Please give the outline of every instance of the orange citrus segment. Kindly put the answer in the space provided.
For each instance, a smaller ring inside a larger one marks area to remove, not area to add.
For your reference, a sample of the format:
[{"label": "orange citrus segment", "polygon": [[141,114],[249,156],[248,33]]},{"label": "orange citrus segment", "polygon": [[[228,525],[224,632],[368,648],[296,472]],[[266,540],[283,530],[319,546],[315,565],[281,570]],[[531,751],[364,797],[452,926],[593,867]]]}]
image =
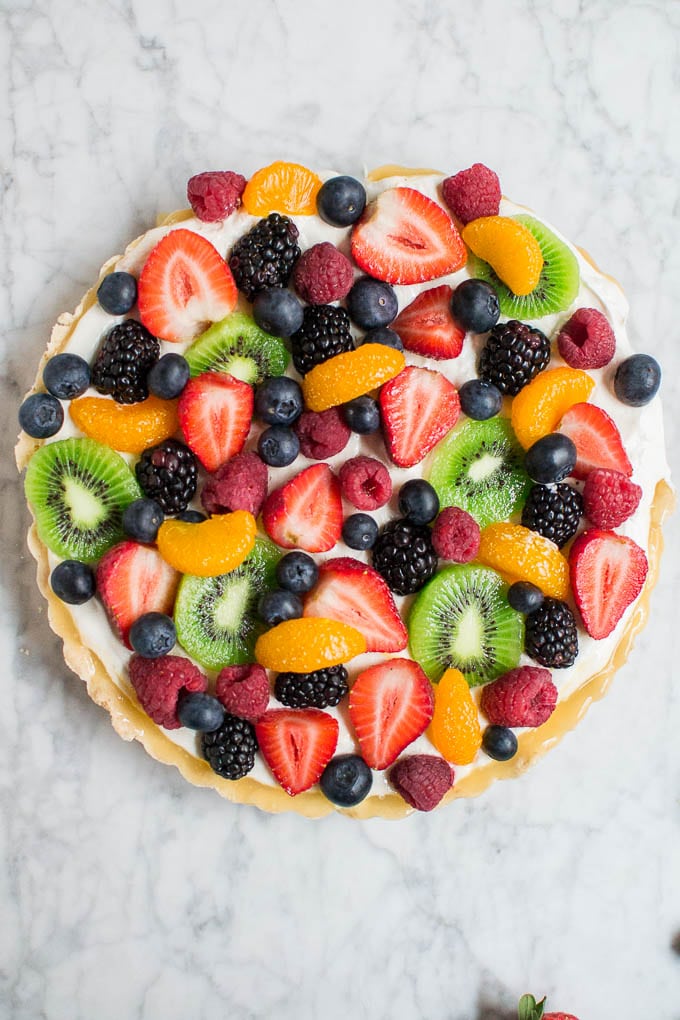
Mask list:
[{"label": "orange citrus segment", "polygon": [[482,530],[478,561],[498,571],[509,584],[521,580],[529,581],[539,587],[546,596],[564,600],[569,594],[569,563],[553,542],[543,536],[520,525],[499,522],[490,525]]},{"label": "orange citrus segment", "polygon": [[477,706],[473,698],[468,684],[462,672],[454,668],[450,668],[445,671],[435,689],[435,704],[433,717],[429,730],[431,740],[441,755],[453,764],[464,765],[473,761],[481,745],[482,737]]},{"label": "orange citrus segment", "polygon": [[254,547],[256,531],[255,517],[247,511],[239,510],[232,513],[214,516],[200,523],[191,523],[175,519],[164,521],[159,530],[157,540],[158,549],[165,561],[182,573],[203,577],[210,577],[227,573],[239,566]]},{"label": "orange citrus segment", "polygon": [[364,636],[352,626],[331,619],[310,617],[283,621],[259,637],[255,646],[255,658],[263,667],[274,670],[305,673],[343,663],[366,651],[366,641]]},{"label": "orange citrus segment", "polygon": [[147,448],[173,435],[178,430],[177,401],[166,401],[152,395],[142,402],[124,406],[108,398],[84,396],[72,401],[68,411],[74,423],[83,434],[122,452],[141,453]]},{"label": "orange citrus segment", "polygon": [[489,263],[503,282],[517,295],[526,295],[532,292],[538,285],[544,262],[540,245],[528,228],[512,218],[501,216],[487,216],[473,220],[462,229],[462,237],[466,245],[480,258]]},{"label": "orange citrus segment", "polygon": [[345,403],[374,389],[398,375],[405,367],[405,359],[402,352],[378,343],[367,343],[354,350],[339,354],[312,368],[305,376],[302,387],[306,404],[313,411],[321,411]]},{"label": "orange citrus segment", "polygon": [[293,214],[312,215],[316,210],[316,195],[322,183],[318,176],[302,165],[282,161],[278,161],[257,171],[248,182],[242,196],[242,205],[249,214],[263,217],[272,212]]},{"label": "orange citrus segment", "polygon": [[595,385],[593,378],[585,371],[569,368],[554,368],[539,373],[513,400],[511,414],[511,424],[517,438],[524,448],[529,448],[536,440],[556,430],[563,415],[574,404],[587,401]]}]

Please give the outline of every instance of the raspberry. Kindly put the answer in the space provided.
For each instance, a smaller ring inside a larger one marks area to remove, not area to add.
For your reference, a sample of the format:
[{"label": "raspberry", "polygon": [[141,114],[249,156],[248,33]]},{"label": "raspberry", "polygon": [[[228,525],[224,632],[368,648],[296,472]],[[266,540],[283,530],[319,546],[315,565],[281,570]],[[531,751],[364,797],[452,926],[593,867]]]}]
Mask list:
[{"label": "raspberry", "polygon": [[443,197],[446,204],[456,217],[464,224],[480,217],[498,215],[501,197],[501,190],[498,176],[486,166],[477,162],[470,168],[462,171],[444,180],[442,185]]},{"label": "raspberry", "polygon": [[374,510],[386,504],[392,495],[392,484],[389,473],[384,465],[376,459],[362,455],[350,459],[344,463],[339,472],[339,480],[343,496],[359,510]]},{"label": "raspberry", "polygon": [[610,362],[615,352],[616,342],[614,333],[607,319],[600,311],[590,308],[580,308],[571,317],[558,334],[557,343],[560,355],[569,366],[578,369],[590,369],[601,368]]},{"label": "raspberry", "polygon": [[600,468],[590,471],[586,479],[583,491],[583,501],[585,514],[596,527],[604,529],[612,529],[618,527],[632,515],[638,507],[642,494],[642,489],[621,472]]},{"label": "raspberry", "polygon": [[474,559],[479,549],[480,543],[480,527],[469,513],[458,507],[445,507],[436,518],[432,531],[432,543],[436,552],[439,557],[458,563],[466,563]]},{"label": "raspberry", "polygon": [[155,659],[147,659],[135,654],[131,659],[129,665],[129,678],[143,708],[155,723],[167,729],[179,729],[181,724],[177,716],[177,704],[179,695],[182,690],[193,692],[204,692],[207,688],[207,679],[191,661],[181,656],[168,655]]},{"label": "raspberry", "polygon": [[230,714],[253,723],[257,722],[267,710],[269,699],[269,683],[264,668],[258,664],[231,665],[222,669],[216,680],[216,696]]},{"label": "raspberry", "polygon": [[483,688],[480,705],[482,711],[487,717],[491,724],[508,727],[523,726],[539,726],[549,718],[555,707],[557,699],[557,690],[547,669],[530,666],[521,666],[506,673]]},{"label": "raspberry", "polygon": [[300,442],[300,450],[303,455],[314,460],[323,460],[336,454],[343,450],[349,440],[351,432],[341,416],[338,408],[331,408],[322,412],[305,411],[294,424],[293,428]]},{"label": "raspberry", "polygon": [[190,178],[187,187],[187,198],[197,218],[205,222],[221,221],[234,211],[241,203],[241,197],[246,185],[246,179],[241,175],[231,171],[212,171],[201,173]]},{"label": "raspberry", "polygon": [[434,809],[454,783],[454,771],[444,759],[433,755],[417,754],[400,759],[390,770],[389,779],[392,785],[409,805],[419,811],[430,811]]},{"label": "raspberry", "polygon": [[293,274],[293,283],[300,297],[310,304],[327,304],[345,297],[352,286],[354,275],[351,262],[329,242],[323,242],[313,246],[304,252],[296,264]]},{"label": "raspberry", "polygon": [[257,517],[266,499],[268,479],[267,467],[255,452],[242,452],[233,457],[219,467],[206,483],[201,494],[201,503],[208,514],[222,514],[230,511],[245,510]]}]

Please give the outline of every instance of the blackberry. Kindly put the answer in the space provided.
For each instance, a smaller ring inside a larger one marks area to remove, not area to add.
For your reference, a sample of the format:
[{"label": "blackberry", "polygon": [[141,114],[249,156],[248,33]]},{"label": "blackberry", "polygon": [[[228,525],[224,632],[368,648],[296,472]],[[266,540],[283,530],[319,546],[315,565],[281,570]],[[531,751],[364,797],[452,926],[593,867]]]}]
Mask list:
[{"label": "blackberry", "polygon": [[133,404],[144,400],[148,397],[147,374],[160,357],[160,343],[139,321],[129,319],[114,326],[105,337],[92,364],[91,381],[100,393],[111,395],[119,404]]},{"label": "blackberry", "polygon": [[561,549],[575,534],[584,511],[582,495],[569,484],[560,483],[553,486],[536,484],[531,489],[523,509],[521,521],[522,525],[553,541]]},{"label": "blackberry", "polygon": [[275,697],[285,705],[294,708],[315,707],[321,709],[331,706],[336,706],[349,691],[347,670],[341,664],[307,673],[285,672],[278,674],[275,683]]},{"label": "blackberry", "polygon": [[309,305],[304,308],[304,317],[302,326],[291,336],[291,348],[294,365],[302,376],[315,366],[340,353],[353,350],[354,343],[350,330],[350,321],[348,313],[342,308],[329,305]]},{"label": "blackberry", "polygon": [[251,302],[258,293],[269,288],[286,286],[301,251],[297,243],[298,229],[290,219],[277,213],[271,213],[266,219],[262,219],[234,245],[228,262],[237,286]]},{"label": "blackberry", "polygon": [[541,606],[536,610],[526,616],[525,649],[527,655],[546,667],[565,668],[573,664],[578,654],[578,640],[576,624],[572,611],[567,604],[557,599],[545,598]]},{"label": "blackberry", "polygon": [[550,341],[541,330],[514,320],[504,323],[499,323],[492,328],[480,356],[478,371],[480,378],[495,385],[501,392],[514,396],[541,371],[547,367],[550,359]]},{"label": "blackberry", "polygon": [[247,721],[226,712],[223,723],[217,730],[201,733],[202,754],[211,767],[218,775],[231,780],[237,780],[248,774],[254,766],[258,745],[253,725]]},{"label": "blackberry", "polygon": [[177,440],[169,439],[145,450],[135,467],[136,478],[145,495],[157,502],[166,514],[176,514],[185,510],[196,491],[198,474],[196,458],[189,448]]},{"label": "blackberry", "polygon": [[419,525],[403,519],[396,519],[387,523],[376,540],[372,550],[372,565],[382,576],[391,590],[400,595],[406,595],[420,590],[436,571],[438,558],[432,544],[430,529],[425,525]]}]

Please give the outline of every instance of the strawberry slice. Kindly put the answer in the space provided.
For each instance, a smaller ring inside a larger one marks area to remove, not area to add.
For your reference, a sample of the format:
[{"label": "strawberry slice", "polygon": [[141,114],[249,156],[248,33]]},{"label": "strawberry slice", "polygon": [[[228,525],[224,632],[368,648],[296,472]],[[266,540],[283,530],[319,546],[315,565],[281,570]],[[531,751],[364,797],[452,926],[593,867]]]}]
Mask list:
[{"label": "strawberry slice", "polygon": [[384,190],[367,208],[353,229],[351,247],[354,260],[369,275],[392,284],[413,284],[432,280],[454,272],[464,266],[467,258],[466,248],[451,218],[438,204],[414,189],[403,187]]},{"label": "strawberry slice", "polygon": [[250,385],[228,374],[208,372],[191,379],[183,391],[178,402],[178,418],[185,441],[207,470],[213,474],[223,463],[242,451],[250,429],[254,403],[253,389]]},{"label": "strawberry slice", "polygon": [[144,265],[138,283],[138,303],[141,320],[145,327],[157,337],[173,342],[192,339],[204,331],[208,325],[221,320],[234,310],[237,299],[237,289],[229,267],[212,244],[202,236],[186,229],[178,228],[170,232],[153,248]]},{"label": "strawberry slice", "polygon": [[273,709],[266,712],[256,725],[255,729],[260,751],[276,779],[289,795],[294,796],[308,789],[317,782],[336,749],[339,729],[337,720],[325,712],[311,708],[300,710]]},{"label": "strawberry slice", "polygon": [[563,416],[559,427],[560,431],[570,437],[577,447],[577,463],[572,473],[575,478],[584,479],[594,468],[603,468],[621,472],[629,478],[632,474],[632,466],[624,448],[617,426],[607,413],[595,405],[588,403],[576,403]]},{"label": "strawberry slice", "polygon": [[578,536],[571,547],[569,559],[572,590],[586,630],[593,638],[601,639],[606,637],[613,631],[626,609],[640,595],[647,573],[648,565],[645,553],[632,539],[599,529],[592,529]]},{"label": "strawberry slice", "polygon": [[278,545],[289,549],[298,548],[311,552],[321,552],[330,550],[340,538],[342,525],[342,505],[340,485],[336,477],[324,462],[306,468],[284,485],[269,494],[262,512],[263,525],[267,533]]},{"label": "strawberry slice", "polygon": [[405,748],[424,732],[432,718],[434,707],[434,699],[431,685],[421,667],[411,659],[393,658],[367,669],[356,678],[349,697],[349,713],[364,759],[371,768],[381,770],[391,765]]},{"label": "strawberry slice", "polygon": [[451,311],[452,288],[446,285],[442,285],[423,292],[401,312],[391,324],[391,328],[399,334],[405,348],[420,355],[438,360],[451,359],[457,357],[461,352],[466,331],[461,329],[454,320]]},{"label": "strawberry slice", "polygon": [[403,650],[407,646],[408,635],[389,588],[377,571],[352,557],[341,557],[327,560],[320,568],[318,582],[305,600],[303,615],[333,619],[351,625],[365,636],[367,651],[392,652]]},{"label": "strawberry slice", "polygon": [[171,614],[180,575],[165,562],[156,549],[131,541],[123,541],[106,552],[97,567],[96,576],[97,591],[113,627],[125,645],[129,648],[128,633],[131,626],[140,616],[150,611]]},{"label": "strawberry slice", "polygon": [[460,406],[458,394],[454,386],[439,371],[410,366],[382,387],[379,396],[385,439],[389,454],[394,463],[402,467],[410,467],[422,461],[426,455],[454,426],[459,416]]}]

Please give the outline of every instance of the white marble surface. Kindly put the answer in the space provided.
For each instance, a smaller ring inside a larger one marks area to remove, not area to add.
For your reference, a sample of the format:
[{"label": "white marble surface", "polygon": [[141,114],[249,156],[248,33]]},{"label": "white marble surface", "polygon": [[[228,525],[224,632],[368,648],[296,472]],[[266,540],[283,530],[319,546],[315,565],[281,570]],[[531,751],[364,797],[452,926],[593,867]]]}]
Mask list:
[{"label": "white marble surface", "polygon": [[121,741],[61,661],[58,643],[48,630],[23,538],[27,519],[11,456],[16,410],[58,312],[74,307],[102,262],[166,210],[182,205],[186,178],[201,169],[234,168],[248,173],[279,156],[350,172],[392,160],[454,171],[480,159],[498,170],[506,193],[533,206],[590,251],[629,291],[633,340],[662,362],[670,459],[678,479],[680,155],[677,0],[457,0],[346,0],[336,8],[309,0],[195,0],[189,6],[168,0],[5,0],[0,38],[3,89],[0,167],[2,275],[2,388],[0,677],[0,1017],[21,1020],[264,1018],[394,1018],[398,1020],[510,1020],[521,992],[531,990],[585,1020],[680,1017],[680,871],[680,708],[672,636],[679,618],[678,518],[668,525],[669,552],[653,602],[654,616],[607,699],[532,772],[473,801],[397,824],[273,817],[223,803]]}]

